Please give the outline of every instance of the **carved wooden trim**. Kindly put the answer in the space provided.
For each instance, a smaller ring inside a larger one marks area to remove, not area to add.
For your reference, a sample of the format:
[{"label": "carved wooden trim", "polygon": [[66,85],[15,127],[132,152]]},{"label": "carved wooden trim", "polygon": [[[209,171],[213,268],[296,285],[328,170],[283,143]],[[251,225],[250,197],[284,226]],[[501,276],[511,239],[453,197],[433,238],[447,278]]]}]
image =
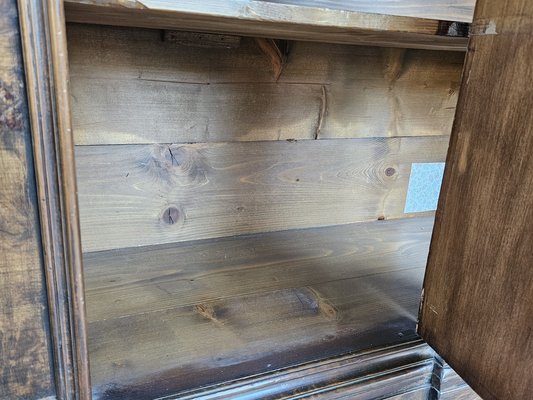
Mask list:
[{"label": "carved wooden trim", "polygon": [[190,400],[194,399],[213,400],[245,398],[250,399],[296,399],[312,397],[323,398],[335,398],[340,394],[346,398],[371,399],[405,394],[412,397],[405,398],[426,398],[432,390],[432,376],[436,360],[434,351],[420,339],[402,344],[313,362],[281,370],[249,377],[221,384],[180,393],[160,398],[167,400],[173,399]]},{"label": "carved wooden trim", "polygon": [[62,0],[18,0],[20,24],[32,135],[43,252],[49,307],[57,399],[86,399],[91,398],[89,367],[86,339],[86,324],[82,267],[82,259],[78,212],[75,166],[68,91],[68,66],[63,5]]}]

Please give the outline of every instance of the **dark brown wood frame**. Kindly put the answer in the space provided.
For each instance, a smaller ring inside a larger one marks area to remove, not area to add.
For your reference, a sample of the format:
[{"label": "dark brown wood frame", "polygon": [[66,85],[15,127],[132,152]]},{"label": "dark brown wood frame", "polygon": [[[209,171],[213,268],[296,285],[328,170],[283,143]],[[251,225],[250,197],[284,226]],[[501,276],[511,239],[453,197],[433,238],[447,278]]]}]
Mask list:
[{"label": "dark brown wood frame", "polygon": [[82,261],[77,199],[76,178],[68,90],[68,67],[63,2],[59,0],[18,0],[28,102],[32,135],[43,253],[49,308],[56,393],[58,399],[91,399],[89,364],[86,339],[86,326]]},{"label": "dark brown wood frame", "polygon": [[[41,234],[49,310],[56,395],[60,400],[91,400],[90,372],[87,345],[82,257],[78,213],[75,164],[68,91],[68,64],[63,0],[18,0],[19,14],[33,145]],[[217,399],[243,395],[259,398],[276,395],[294,397],[356,390],[358,394],[364,393],[369,399],[373,395],[394,393],[398,395],[421,391],[427,392],[439,389],[431,377],[438,362],[430,348],[419,340],[396,346],[355,355],[349,355],[316,362],[180,394],[188,398],[203,397]],[[404,373],[410,373],[411,379],[406,383]]]},{"label": "dark brown wood frame", "polygon": [[531,320],[533,313],[533,253],[532,249],[533,187],[533,105],[531,55],[533,51],[533,2],[529,0],[478,0],[466,60],[429,255],[419,318],[419,332],[484,399],[530,399],[533,380],[533,340]]},{"label": "dark brown wood frame", "polygon": [[[79,227],[75,165],[68,91],[68,65],[63,4],[62,0],[18,0],[20,21],[35,165],[43,253],[49,308],[56,395],[58,399],[91,400],[90,370],[87,346],[82,257]],[[316,362],[180,394],[188,398],[203,397],[217,399],[243,395],[259,398],[276,395],[281,396],[322,395],[335,392],[356,391],[367,396],[394,392],[399,395],[415,391],[426,392],[439,390],[431,378],[438,362],[430,348],[419,340],[392,347],[355,355],[349,355]],[[405,383],[405,372],[412,378]]]},{"label": "dark brown wood frame", "polygon": [[435,370],[439,368],[439,360],[429,346],[419,339],[402,344],[376,349],[356,354],[351,354],[304,364],[269,373],[248,377],[230,382],[163,397],[168,400],[175,399],[191,400],[199,398],[214,400],[239,398],[239,396],[256,400],[280,398],[298,399],[313,396],[320,398],[335,397],[341,393],[343,398],[351,396],[361,399],[369,399],[393,396],[410,395],[424,396],[437,389],[438,380],[433,379]]}]

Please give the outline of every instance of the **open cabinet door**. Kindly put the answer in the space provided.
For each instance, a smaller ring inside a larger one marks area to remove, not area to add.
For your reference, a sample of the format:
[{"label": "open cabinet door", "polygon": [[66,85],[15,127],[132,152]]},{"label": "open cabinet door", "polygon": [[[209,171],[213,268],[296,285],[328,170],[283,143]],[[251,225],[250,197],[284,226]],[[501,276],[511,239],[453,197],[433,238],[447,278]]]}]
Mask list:
[{"label": "open cabinet door", "polygon": [[447,164],[430,251],[420,315],[419,334],[485,399],[530,399],[533,380],[533,0],[478,0],[465,67],[461,92],[449,150]]}]

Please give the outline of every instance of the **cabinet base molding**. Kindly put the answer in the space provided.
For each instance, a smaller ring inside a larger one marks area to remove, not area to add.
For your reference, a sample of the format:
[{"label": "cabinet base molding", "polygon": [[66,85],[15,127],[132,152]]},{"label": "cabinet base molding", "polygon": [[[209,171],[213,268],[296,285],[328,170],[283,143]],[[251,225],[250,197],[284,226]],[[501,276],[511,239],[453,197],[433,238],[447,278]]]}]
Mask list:
[{"label": "cabinet base molding", "polygon": [[[279,399],[374,399],[436,399],[453,398],[453,393],[460,393],[462,400],[480,399],[438,356],[423,340],[415,340],[410,342],[303,364],[269,373],[250,376],[216,385],[196,389],[161,397],[157,400],[211,400],[234,399],[258,400]],[[123,389],[117,388],[112,394],[108,392],[96,397],[101,400],[111,398],[128,398],[149,399],[148,388],[129,387]]]}]

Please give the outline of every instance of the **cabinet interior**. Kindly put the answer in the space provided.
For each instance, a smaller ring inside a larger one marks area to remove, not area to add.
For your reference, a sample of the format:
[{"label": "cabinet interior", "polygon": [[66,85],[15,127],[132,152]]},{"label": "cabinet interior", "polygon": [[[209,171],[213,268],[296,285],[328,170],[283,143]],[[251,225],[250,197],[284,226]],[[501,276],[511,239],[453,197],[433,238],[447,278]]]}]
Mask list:
[{"label": "cabinet interior", "polygon": [[96,398],[161,396],[338,355],[416,339],[415,326],[435,211],[405,212],[412,165],[445,162],[465,53],[461,52],[391,48],[296,41],[276,41],[246,37],[70,23],[68,29],[72,117],[77,169],[92,382]]}]

